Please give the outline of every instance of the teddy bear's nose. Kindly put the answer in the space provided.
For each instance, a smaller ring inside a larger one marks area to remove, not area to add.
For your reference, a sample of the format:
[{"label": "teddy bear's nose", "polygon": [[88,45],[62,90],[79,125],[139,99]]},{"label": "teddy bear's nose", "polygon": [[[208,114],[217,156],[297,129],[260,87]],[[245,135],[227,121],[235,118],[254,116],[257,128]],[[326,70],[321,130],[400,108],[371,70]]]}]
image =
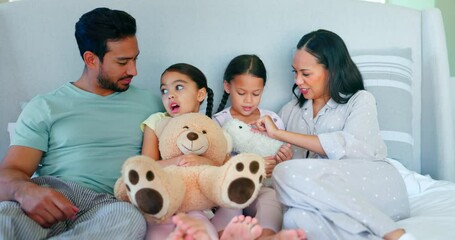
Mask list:
[{"label": "teddy bear's nose", "polygon": [[197,134],[193,132],[189,132],[187,135],[187,138],[192,141],[197,140],[198,138],[198,134]]}]

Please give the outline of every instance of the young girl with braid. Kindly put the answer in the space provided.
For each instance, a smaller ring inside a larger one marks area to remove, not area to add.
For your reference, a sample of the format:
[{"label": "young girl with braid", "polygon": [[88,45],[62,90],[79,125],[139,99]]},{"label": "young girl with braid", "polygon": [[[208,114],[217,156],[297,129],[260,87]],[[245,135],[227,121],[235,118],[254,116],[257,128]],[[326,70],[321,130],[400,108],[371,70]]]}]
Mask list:
[{"label": "young girl with braid", "polygon": [[[224,94],[217,113],[212,117],[221,126],[230,119],[238,119],[248,124],[253,123],[262,117],[266,116],[270,116],[278,127],[284,130],[284,124],[277,114],[268,110],[258,108],[266,81],[266,69],[261,59],[255,55],[240,55],[231,60],[226,69],[224,75]],[[261,239],[271,239],[287,237],[292,235],[291,239],[301,239],[301,230],[281,230],[282,224],[282,207],[276,196],[275,190],[271,187],[267,186],[263,186],[256,200],[249,206],[243,210],[246,216],[254,216],[262,227]],[[241,210],[224,208],[219,208],[211,220],[221,235],[225,227],[233,217],[241,214]],[[289,144],[284,144],[278,152],[273,156],[266,157],[266,174],[270,178],[273,168],[280,162],[291,159],[292,152]],[[224,108],[229,97],[231,106]]]},{"label": "young girl with braid", "polygon": [[[140,125],[144,133],[143,139],[142,154],[150,157],[158,161],[162,167],[171,165],[188,166],[206,164],[212,164],[212,161],[197,155],[185,155],[171,159],[161,160],[158,144],[158,139],[155,133],[155,129],[157,122],[165,117],[175,117],[186,113],[199,112],[200,106],[207,96],[206,116],[211,117],[213,102],[213,91],[208,87],[205,75],[197,68],[189,64],[183,63],[179,63],[171,66],[166,69],[161,76],[161,84],[160,89],[162,97],[162,102],[166,111],[153,114]],[[175,229],[175,224],[170,221],[166,223],[160,224],[154,224],[148,223],[146,239],[164,239]],[[187,214],[188,216],[203,222],[206,230],[209,235],[214,238],[218,237],[216,230],[202,211],[192,211]]]}]

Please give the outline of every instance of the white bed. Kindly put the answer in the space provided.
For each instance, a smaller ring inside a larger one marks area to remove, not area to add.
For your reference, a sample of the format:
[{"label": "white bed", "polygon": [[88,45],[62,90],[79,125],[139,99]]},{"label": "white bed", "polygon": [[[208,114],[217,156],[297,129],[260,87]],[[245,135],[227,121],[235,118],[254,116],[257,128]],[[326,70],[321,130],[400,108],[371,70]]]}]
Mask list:
[{"label": "white bed", "polygon": [[78,79],[83,67],[74,38],[74,24],[82,13],[100,6],[125,10],[137,18],[139,43],[141,51],[138,64],[139,75],[134,79],[134,84],[158,92],[160,74],[169,65],[178,62],[187,62],[198,66],[206,75],[215,94],[215,106],[220,101],[222,90],[221,77],[227,62],[236,55],[246,53],[257,53],[264,61],[268,70],[268,80],[261,107],[276,111],[289,99],[293,76],[290,68],[293,48],[303,34],[319,28],[326,28],[339,34],[346,42],[365,79],[366,86],[377,98],[381,130],[389,150],[389,157],[398,160],[394,163],[400,170],[408,188],[412,217],[398,222],[419,239],[455,239],[455,179],[455,141],[454,120],[450,98],[451,86],[445,37],[440,11],[436,9],[420,11],[395,6],[351,0],[184,0],[25,0],[0,5],[0,130],[0,156],[4,156],[9,146],[7,124],[15,121],[20,112],[22,103],[29,101],[31,97],[54,89],[64,83]]},{"label": "white bed", "polygon": [[399,225],[403,227],[413,234],[418,239],[439,239],[444,240],[455,239],[455,230],[454,226],[455,220],[455,184],[449,181],[435,180],[428,176],[424,176],[407,169],[398,162],[391,160],[399,170],[405,181],[408,191],[411,209],[411,216],[410,218],[399,221]]}]

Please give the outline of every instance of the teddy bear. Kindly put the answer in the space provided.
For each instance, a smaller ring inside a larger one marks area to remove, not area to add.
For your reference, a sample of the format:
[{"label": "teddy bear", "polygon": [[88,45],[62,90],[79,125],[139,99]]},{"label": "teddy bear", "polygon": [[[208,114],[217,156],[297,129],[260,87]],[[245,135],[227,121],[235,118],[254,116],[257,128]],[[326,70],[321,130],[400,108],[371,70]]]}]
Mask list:
[{"label": "teddy bear", "polygon": [[284,143],[281,141],[271,138],[264,134],[256,131],[249,125],[237,119],[232,119],[223,124],[223,128],[232,138],[232,143],[234,152],[239,153],[255,153],[263,157],[272,156],[276,154],[280,148]]},{"label": "teddy bear", "polygon": [[[231,119],[224,123],[223,128],[232,138],[233,151],[236,153],[254,153],[259,155],[263,157],[267,157],[275,155],[279,151],[280,147],[284,144],[283,142],[269,137],[264,133],[259,132],[255,130],[252,126],[241,121],[237,119]],[[265,178],[262,185],[269,187],[273,185],[272,178]]]},{"label": "teddy bear", "polygon": [[172,118],[168,117],[158,122],[155,130],[159,143],[159,148],[162,159],[168,159],[186,154],[196,154],[213,161],[214,165],[203,165],[183,167],[174,165],[163,167],[155,160],[143,155],[134,156],[126,160],[121,169],[121,176],[117,181],[114,188],[114,194],[118,199],[130,202],[143,212],[147,219],[153,223],[164,222],[177,212],[187,212],[191,210],[206,210],[217,206],[242,209],[249,205],[257,196],[265,175],[264,159],[259,155],[252,153],[239,154],[227,160],[226,156],[230,153],[232,148],[230,136],[221,127],[208,117],[200,113],[188,113]]}]

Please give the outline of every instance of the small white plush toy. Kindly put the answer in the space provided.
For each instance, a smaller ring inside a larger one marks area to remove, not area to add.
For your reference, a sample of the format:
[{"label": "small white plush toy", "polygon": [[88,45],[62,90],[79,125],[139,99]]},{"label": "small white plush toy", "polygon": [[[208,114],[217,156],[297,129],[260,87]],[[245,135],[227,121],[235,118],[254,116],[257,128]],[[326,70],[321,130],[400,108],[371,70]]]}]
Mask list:
[{"label": "small white plush toy", "polygon": [[275,155],[283,144],[283,142],[276,140],[258,132],[253,131],[251,126],[237,119],[233,119],[226,122],[223,126],[224,130],[231,135],[233,147],[234,152],[239,153],[255,153],[263,157],[271,156]]}]

